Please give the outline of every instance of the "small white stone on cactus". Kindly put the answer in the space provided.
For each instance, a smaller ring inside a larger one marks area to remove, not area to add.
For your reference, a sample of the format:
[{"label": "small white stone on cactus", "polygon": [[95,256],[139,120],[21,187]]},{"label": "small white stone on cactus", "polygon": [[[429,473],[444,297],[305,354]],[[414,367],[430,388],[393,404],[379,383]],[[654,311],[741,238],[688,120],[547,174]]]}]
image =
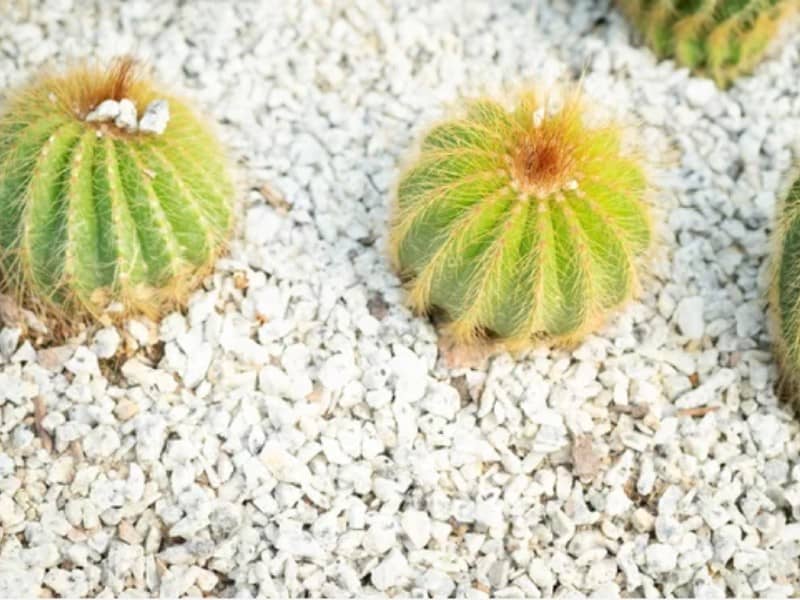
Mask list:
[{"label": "small white stone on cactus", "polygon": [[116,126],[130,132],[136,131],[138,123],[137,116],[137,110],[135,104],[130,100],[124,97],[119,103],[119,113],[115,120]]},{"label": "small white stone on cactus", "polygon": [[120,106],[118,102],[112,99],[109,99],[102,102],[84,118],[88,122],[104,122],[113,121],[120,115]]},{"label": "small white stone on cactus", "polygon": [[162,134],[166,129],[170,117],[168,100],[158,99],[149,103],[145,110],[143,115],[139,122],[139,131],[149,133]]}]

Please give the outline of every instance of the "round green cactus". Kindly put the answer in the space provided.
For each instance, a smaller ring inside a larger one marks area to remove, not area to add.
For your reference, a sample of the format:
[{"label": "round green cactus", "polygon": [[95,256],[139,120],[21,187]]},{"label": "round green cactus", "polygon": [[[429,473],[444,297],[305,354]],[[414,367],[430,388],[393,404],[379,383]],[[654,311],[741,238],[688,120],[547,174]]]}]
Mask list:
[{"label": "round green cactus", "polygon": [[221,148],[208,129],[184,102],[160,91],[144,77],[131,59],[116,59],[107,69],[83,64],[64,74],[46,74],[12,97],[0,117],[0,289],[45,316],[74,323],[100,316],[113,302],[123,309],[118,314],[140,313],[156,319],[164,310],[182,303],[210,269],[225,243],[232,224],[233,187]]},{"label": "round green cactus", "polygon": [[778,246],[773,263],[773,276],[770,291],[770,305],[774,328],[775,345],[781,369],[784,384],[788,384],[787,390],[793,394],[800,393],[800,178],[798,178],[790,190],[783,205],[778,224],[774,235]]},{"label": "round green cactus", "polygon": [[558,109],[547,111],[545,101],[532,91],[522,94],[512,111],[487,98],[468,101],[461,116],[436,126],[423,138],[418,158],[400,178],[391,230],[391,250],[394,263],[408,287],[410,305],[420,313],[443,311],[449,321],[448,329],[456,341],[469,342],[481,337],[502,340],[507,347],[524,347],[542,339],[571,344],[600,324],[610,311],[623,305],[637,288],[637,269],[651,242],[651,223],[645,198],[649,186],[640,160],[624,149],[622,128],[612,123],[590,123],[577,95],[567,98]]},{"label": "round green cactus", "polygon": [[752,69],[761,58],[782,22],[797,10],[796,0],[617,0],[618,4],[644,34],[647,42],[660,58],[673,57],[696,72],[708,75],[721,87],[727,87],[737,76]]}]

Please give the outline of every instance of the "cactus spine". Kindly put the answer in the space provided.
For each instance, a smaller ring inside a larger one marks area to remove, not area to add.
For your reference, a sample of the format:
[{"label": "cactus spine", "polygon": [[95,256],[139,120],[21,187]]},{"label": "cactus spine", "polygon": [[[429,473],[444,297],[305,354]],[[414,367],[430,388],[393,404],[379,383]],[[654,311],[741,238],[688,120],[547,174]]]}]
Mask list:
[{"label": "cactus spine", "polygon": [[[0,119],[0,288],[45,316],[75,322],[98,316],[114,301],[125,307],[121,314],[140,313],[155,319],[165,310],[183,302],[212,266],[231,229],[233,189],[220,145],[183,101],[160,92],[140,72],[131,59],[114,61],[107,69],[82,64],[65,74],[47,74],[13,96]],[[147,129],[144,116],[140,124],[97,118],[97,110],[104,102],[142,112],[148,106],[169,107],[169,123]]]},{"label": "cactus spine", "polygon": [[794,183],[785,199],[775,233],[778,248],[773,261],[773,275],[770,293],[771,314],[774,326],[775,343],[785,392],[795,395],[800,391],[800,176]]},{"label": "cactus spine", "polygon": [[660,58],[674,57],[682,64],[697,72],[713,78],[720,87],[727,87],[737,76],[752,69],[761,58],[775,34],[781,22],[797,9],[795,0],[617,0],[618,4],[643,33],[647,42]]},{"label": "cactus spine", "polygon": [[637,264],[651,243],[651,223],[644,199],[648,186],[644,171],[637,158],[623,151],[622,128],[609,123],[594,127],[586,122],[584,108],[576,93],[565,99],[560,109],[548,111],[545,100],[534,92],[525,92],[510,112],[494,100],[480,99],[467,102],[463,114],[432,129],[422,141],[419,157],[400,178],[391,228],[391,252],[394,263],[408,286],[410,305],[421,314],[439,308],[450,318],[449,330],[457,341],[467,342],[487,336],[503,340],[507,346],[520,348],[542,339],[571,344],[600,324],[609,311],[625,304],[637,287]]}]

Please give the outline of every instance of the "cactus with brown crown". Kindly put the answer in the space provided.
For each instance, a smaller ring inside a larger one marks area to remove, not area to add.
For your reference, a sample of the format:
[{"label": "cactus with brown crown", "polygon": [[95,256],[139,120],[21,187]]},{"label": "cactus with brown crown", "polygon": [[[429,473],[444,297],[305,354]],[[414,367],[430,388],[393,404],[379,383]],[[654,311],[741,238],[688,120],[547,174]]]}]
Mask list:
[{"label": "cactus with brown crown", "polygon": [[113,302],[123,309],[118,314],[141,314],[153,318],[184,302],[211,267],[225,245],[232,223],[233,188],[222,149],[204,123],[182,100],[158,90],[130,58],[122,58],[105,68],[84,64],[62,74],[45,74],[11,97],[0,119],[0,290],[63,326],[98,318]]},{"label": "cactus with brown crown", "polygon": [[636,26],[642,31],[647,43],[660,58],[675,57],[679,63],[714,79],[720,87],[727,87],[738,76],[751,70],[761,59],[782,22],[797,11],[797,0],[617,0],[618,4]]},{"label": "cactus with brown crown", "polygon": [[641,160],[623,148],[623,129],[614,123],[592,124],[587,121],[585,109],[576,93],[565,98],[561,107],[547,111],[544,98],[527,91],[510,111],[494,100],[480,99],[467,102],[462,115],[434,127],[423,139],[418,157],[400,179],[391,229],[391,256],[403,280],[408,284],[410,305],[421,314],[441,310],[449,320],[447,328],[456,341],[467,342],[490,338],[500,340],[509,348],[522,348],[541,340],[571,344],[598,326],[611,311],[622,306],[637,289],[637,267],[651,243],[651,225],[647,201],[648,183]]}]

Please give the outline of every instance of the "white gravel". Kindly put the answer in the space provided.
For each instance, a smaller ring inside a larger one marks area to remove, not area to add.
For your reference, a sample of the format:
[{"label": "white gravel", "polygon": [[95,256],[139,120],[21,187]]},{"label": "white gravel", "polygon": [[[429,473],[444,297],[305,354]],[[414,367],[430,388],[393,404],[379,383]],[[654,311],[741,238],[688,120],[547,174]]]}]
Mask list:
[{"label": "white gravel", "polygon": [[[772,392],[775,378],[764,314],[768,240],[777,192],[786,181],[800,124],[797,43],[779,52],[726,93],[633,45],[630,30],[605,1],[345,0],[180,3],[164,2],[89,3],[55,0],[12,4],[0,22],[0,96],[42,64],[84,54],[106,57],[128,47],[152,61],[160,76],[197,98],[232,149],[246,198],[239,237],[184,314],[171,314],[159,324],[134,321],[55,348],[38,347],[13,327],[0,328],[0,595],[279,596],[407,595],[514,596],[783,596],[800,594],[800,428]],[[587,96],[639,121],[646,145],[661,161],[658,198],[664,242],[640,301],[573,352],[537,350],[520,359],[465,357],[442,346],[429,322],[410,315],[383,253],[391,186],[415,136],[461,94],[574,78],[582,74]]]}]

